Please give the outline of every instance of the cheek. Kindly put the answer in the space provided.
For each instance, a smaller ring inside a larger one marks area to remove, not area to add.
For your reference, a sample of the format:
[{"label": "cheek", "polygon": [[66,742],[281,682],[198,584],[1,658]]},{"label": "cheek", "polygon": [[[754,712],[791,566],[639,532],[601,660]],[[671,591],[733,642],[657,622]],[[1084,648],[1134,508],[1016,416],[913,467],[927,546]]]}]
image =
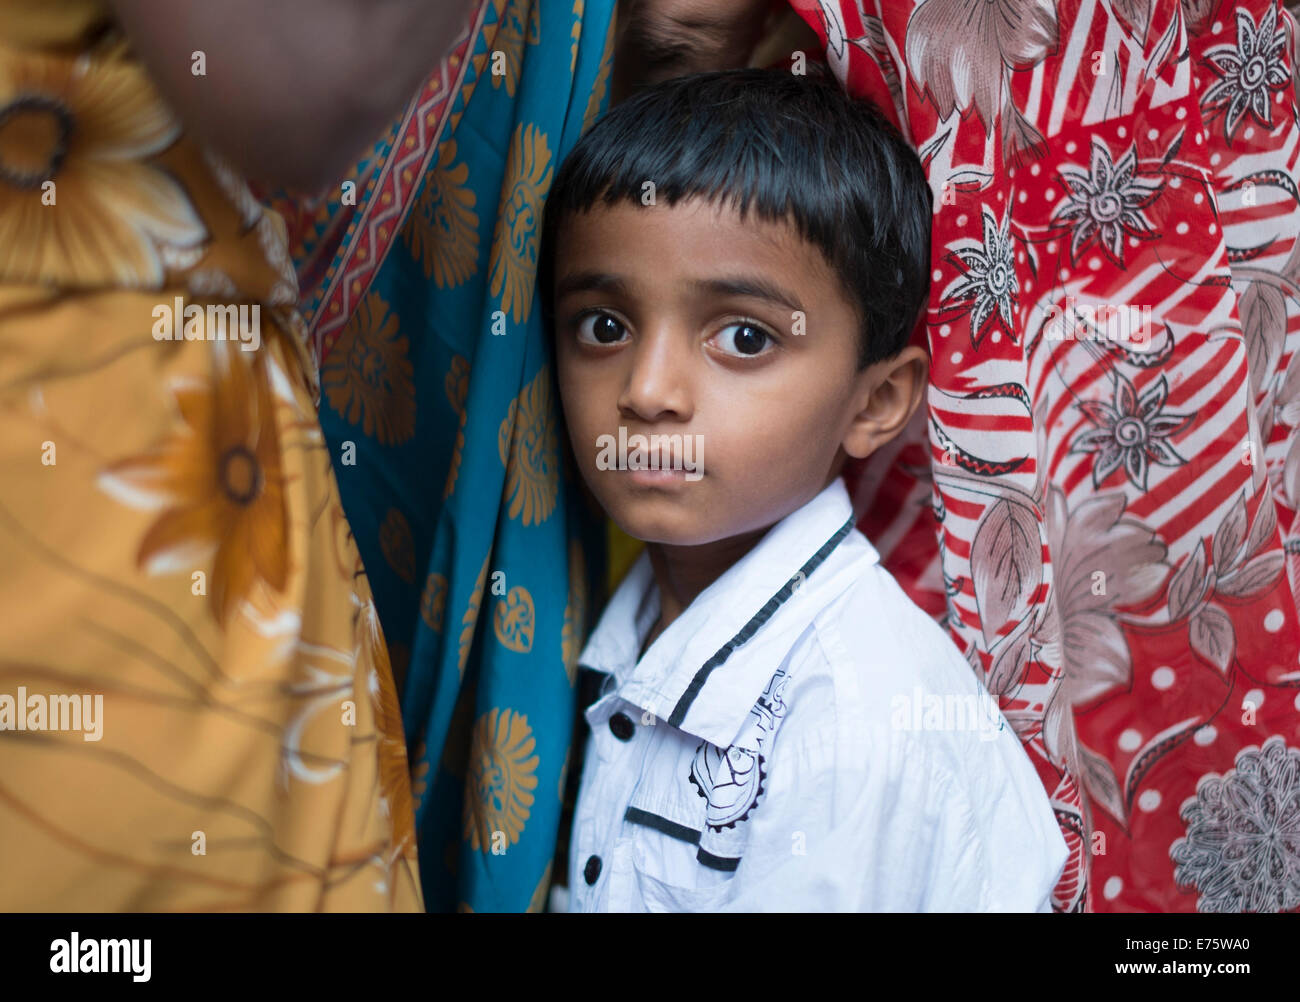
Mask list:
[{"label": "cheek", "polygon": [[751,469],[762,477],[788,475],[791,470],[820,469],[835,452],[839,442],[839,431],[847,405],[841,387],[811,388],[806,392],[792,394],[785,385],[748,392],[712,401],[711,411],[721,416],[705,436],[706,464],[710,445],[719,463],[725,462],[733,470]]},{"label": "cheek", "polygon": [[579,423],[584,418],[584,411],[589,410],[584,405],[591,394],[583,392],[584,383],[581,373],[581,366],[575,364],[570,354],[564,348],[557,348],[556,357],[556,377],[561,399],[561,403],[567,420],[571,425]]},{"label": "cheek", "polygon": [[579,363],[566,362],[561,354],[557,359],[557,380],[566,427],[575,455],[583,462],[590,462],[595,453],[597,436],[604,433],[616,433],[617,420],[607,400],[607,390],[590,371]]}]

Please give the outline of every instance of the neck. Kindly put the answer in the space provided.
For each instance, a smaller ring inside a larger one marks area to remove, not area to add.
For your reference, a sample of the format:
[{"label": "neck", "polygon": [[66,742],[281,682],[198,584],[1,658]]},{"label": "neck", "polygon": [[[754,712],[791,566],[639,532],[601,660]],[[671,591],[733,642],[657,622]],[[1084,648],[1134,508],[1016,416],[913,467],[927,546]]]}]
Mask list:
[{"label": "neck", "polygon": [[646,647],[680,615],[694,599],[751,550],[770,527],[697,546],[680,546],[648,542],[646,546],[660,600],[660,616],[647,638]]}]

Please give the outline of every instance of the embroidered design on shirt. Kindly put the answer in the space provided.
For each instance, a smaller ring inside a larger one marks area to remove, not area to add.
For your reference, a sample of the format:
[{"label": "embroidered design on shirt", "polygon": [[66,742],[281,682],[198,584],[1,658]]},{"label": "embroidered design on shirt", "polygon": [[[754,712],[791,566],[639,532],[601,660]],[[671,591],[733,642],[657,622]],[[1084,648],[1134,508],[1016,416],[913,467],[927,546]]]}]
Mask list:
[{"label": "embroidered design on shirt", "polygon": [[699,795],[707,801],[706,823],[709,829],[719,832],[747,819],[762,798],[766,776],[764,749],[768,748],[787,709],[783,698],[788,678],[784,669],[778,669],[751,711],[747,725],[736,742],[724,750],[706,742],[701,743],[691,764],[689,776]]}]

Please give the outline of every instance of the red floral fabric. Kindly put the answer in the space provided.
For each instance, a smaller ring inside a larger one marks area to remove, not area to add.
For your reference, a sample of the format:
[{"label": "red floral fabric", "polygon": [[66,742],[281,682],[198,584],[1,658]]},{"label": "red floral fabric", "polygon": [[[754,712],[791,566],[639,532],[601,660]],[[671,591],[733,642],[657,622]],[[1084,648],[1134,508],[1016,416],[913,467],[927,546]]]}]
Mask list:
[{"label": "red floral fabric", "polygon": [[1278,0],[1231,3],[1212,0],[790,0],[823,41],[830,66],[849,90],[882,106],[922,156],[935,196],[931,304],[917,335],[933,358],[928,403],[902,438],[847,474],[865,531],[909,594],[940,619],[1001,702],[1045,784],[1071,852],[1053,902],[1059,911],[1280,911],[1300,908],[1300,523],[1300,194],[1297,190],[1296,23]]}]

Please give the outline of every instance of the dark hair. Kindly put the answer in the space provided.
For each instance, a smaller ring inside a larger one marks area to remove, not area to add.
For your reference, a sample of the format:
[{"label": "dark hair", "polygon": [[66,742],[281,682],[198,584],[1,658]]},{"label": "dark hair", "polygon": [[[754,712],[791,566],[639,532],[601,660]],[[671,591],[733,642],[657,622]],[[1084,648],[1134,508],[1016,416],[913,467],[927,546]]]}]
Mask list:
[{"label": "dark hair", "polygon": [[599,201],[640,203],[644,181],[654,181],[656,199],[671,205],[698,196],[716,204],[729,204],[743,219],[751,206],[762,220],[793,223],[805,240],[819,248],[840,278],[863,323],[859,369],[894,355],[904,348],[929,294],[932,194],[917,154],[873,104],[847,95],[829,74],[798,75],[784,71],[752,68],[694,74],[644,89],[610,111],[581,138],[558,171],[546,204],[539,262],[540,292],[545,322],[553,320],[554,243],[560,222],[570,214],[589,210]]}]

